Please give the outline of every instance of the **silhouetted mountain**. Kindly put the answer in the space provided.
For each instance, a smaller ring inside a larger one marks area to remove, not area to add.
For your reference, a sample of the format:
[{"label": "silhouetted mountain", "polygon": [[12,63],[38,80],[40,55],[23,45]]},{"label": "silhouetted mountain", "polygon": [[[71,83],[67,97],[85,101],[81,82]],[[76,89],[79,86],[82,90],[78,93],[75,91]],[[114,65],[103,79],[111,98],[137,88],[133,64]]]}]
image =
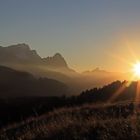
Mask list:
[{"label": "silhouetted mountain", "polygon": [[57,53],[52,57],[43,58],[43,60],[48,66],[56,68],[56,67],[60,67],[65,68],[63,67],[68,68],[68,66],[65,60],[62,56],[61,54]]},{"label": "silhouetted mountain", "polygon": [[0,47],[0,61],[2,64],[5,63],[16,63],[14,64],[21,63],[25,64],[28,63],[26,64],[36,63],[40,62],[41,64],[41,57],[37,54],[35,50],[31,50],[27,44],[16,44],[18,45],[13,45],[6,47]]},{"label": "silhouetted mountain", "polygon": [[58,81],[50,79],[44,78],[36,78],[30,74],[26,72],[22,72],[14,70],[13,69],[1,66],[0,67],[0,97],[6,97],[23,96],[52,96],[56,95],[59,96],[61,95],[68,94],[68,87],[64,84]]},{"label": "silhouetted mountain", "polygon": [[43,61],[48,70],[58,72],[66,75],[67,76],[72,76],[76,74],[78,74],[72,69],[70,69],[66,61],[63,56],[59,53],[56,53],[54,56],[45,58],[42,58]]},{"label": "silhouetted mountain", "polygon": [[64,83],[70,87],[71,87],[73,94],[78,93],[86,89],[93,88],[91,87],[101,86],[109,83],[116,80],[122,80],[127,79],[129,74],[126,75],[126,74],[110,72],[105,71],[98,68],[95,69],[91,71],[87,71],[80,74],[69,67],[66,61],[61,54],[57,53],[54,56],[50,57],[42,58],[38,55],[36,51],[31,49],[30,48],[27,44],[16,44],[18,45],[13,45],[6,47],[0,47],[0,65],[3,65],[15,69],[19,70],[26,71],[33,74],[36,77],[46,77],[51,79],[55,79]]},{"label": "silhouetted mountain", "polygon": [[52,57],[42,58],[39,56],[35,50],[31,50],[29,46],[26,44],[16,44],[18,45],[13,45],[6,47],[0,47],[0,64],[5,66],[10,67],[14,69],[26,71],[31,73],[39,77],[47,77],[55,79],[63,82],[67,82],[70,81],[70,77],[68,76],[75,74],[76,72],[68,67],[68,66],[65,60],[62,56],[61,54],[57,53]]},{"label": "silhouetted mountain", "polygon": [[98,67],[90,71],[84,71],[83,74],[88,76],[89,75],[90,76],[97,75],[100,76],[98,75],[104,76],[112,73],[110,72],[108,72],[104,70],[102,70]]},{"label": "silhouetted mountain", "polygon": [[61,54],[57,53],[52,57],[42,58],[39,56],[35,50],[31,50],[29,46],[26,44],[16,44],[18,45],[13,45],[6,47],[0,47],[0,61],[2,64],[5,63],[11,63],[9,64],[13,63],[18,64],[16,63],[27,64],[38,64],[42,66],[42,65],[45,66],[56,69],[59,68],[65,68],[69,69],[67,64],[65,60],[62,56]]}]

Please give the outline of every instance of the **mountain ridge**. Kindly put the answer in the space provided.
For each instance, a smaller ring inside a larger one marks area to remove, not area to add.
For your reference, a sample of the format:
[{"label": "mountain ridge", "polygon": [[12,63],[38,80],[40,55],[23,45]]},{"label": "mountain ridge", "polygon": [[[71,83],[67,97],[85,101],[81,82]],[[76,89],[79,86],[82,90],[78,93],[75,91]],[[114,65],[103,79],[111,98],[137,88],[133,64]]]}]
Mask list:
[{"label": "mountain ridge", "polygon": [[50,57],[43,58],[39,56],[39,54],[35,51],[37,50],[33,50],[29,47],[30,46],[24,43],[20,43],[22,44],[11,45],[6,47],[0,47],[0,62],[9,63],[15,63],[19,62],[24,63],[40,63],[42,65],[46,65],[47,67],[56,68],[64,68],[69,69],[68,65],[63,56],[59,53],[54,54],[54,56]]},{"label": "mountain ridge", "polygon": [[46,57],[44,58],[40,57],[36,51],[31,49],[28,44],[23,43],[22,44],[10,45],[12,46],[4,47],[0,47],[0,65],[6,66],[15,69],[23,71],[26,71],[33,74],[34,76],[39,77],[46,77],[48,78],[57,80],[62,82],[72,88],[72,92],[73,94],[77,94],[86,89],[91,88],[97,86],[101,86],[105,84],[109,83],[115,80],[127,80],[127,78],[129,74],[124,75],[126,74],[112,72],[108,72],[104,70],[97,68],[94,69],[94,70],[81,73],[77,72],[69,67],[66,61],[63,56],[59,53],[57,53],[50,57]]},{"label": "mountain ridge", "polygon": [[57,96],[68,95],[69,90],[68,86],[63,83],[59,81],[47,78],[37,78],[35,77],[31,74],[27,72],[15,70],[11,68],[3,66],[0,66],[0,97],[12,97],[37,96]]},{"label": "mountain ridge", "polygon": [[55,53],[54,56],[50,57],[42,58],[44,62],[49,63],[47,64],[53,67],[58,67],[56,66],[61,67],[69,68],[68,67],[68,65],[63,56],[59,53]]}]

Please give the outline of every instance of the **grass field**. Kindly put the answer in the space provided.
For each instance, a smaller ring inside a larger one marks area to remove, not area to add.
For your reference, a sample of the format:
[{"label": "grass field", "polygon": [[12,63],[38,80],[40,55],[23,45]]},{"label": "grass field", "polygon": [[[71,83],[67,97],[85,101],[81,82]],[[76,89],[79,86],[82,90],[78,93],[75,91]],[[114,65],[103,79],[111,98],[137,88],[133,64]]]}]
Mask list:
[{"label": "grass field", "polygon": [[3,140],[91,140],[95,139],[100,140],[115,140],[136,139],[134,140],[140,139],[140,112],[139,114],[140,107],[140,103],[128,102],[121,102],[123,103],[111,104],[104,104],[100,105],[90,104],[86,104],[81,106],[57,109],[40,116],[34,118],[30,118],[25,121],[16,124],[12,124],[0,130],[0,139]]}]

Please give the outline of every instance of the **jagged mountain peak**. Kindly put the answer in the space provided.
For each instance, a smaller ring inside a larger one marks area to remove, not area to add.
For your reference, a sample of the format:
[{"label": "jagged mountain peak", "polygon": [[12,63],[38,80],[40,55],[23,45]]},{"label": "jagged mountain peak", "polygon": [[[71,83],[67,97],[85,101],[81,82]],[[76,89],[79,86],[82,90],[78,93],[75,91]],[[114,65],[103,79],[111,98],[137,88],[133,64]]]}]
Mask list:
[{"label": "jagged mountain peak", "polygon": [[54,67],[68,67],[68,66],[64,58],[60,53],[56,53],[55,55],[51,57],[43,58],[43,59],[47,65]]},{"label": "jagged mountain peak", "polygon": [[27,51],[31,50],[28,44],[23,43],[19,43],[21,44],[11,45],[7,47],[5,47],[3,48],[9,49],[20,50],[18,49],[23,50],[27,50]]},{"label": "jagged mountain peak", "polygon": [[1,47],[0,50],[0,62],[5,63],[15,63],[19,62],[18,63],[22,62],[22,63],[26,61],[28,63],[30,63],[34,61],[34,62],[38,62],[41,61],[41,57],[39,56],[35,50],[30,49],[29,45],[25,44],[26,43],[22,43],[20,44],[12,45],[5,47]]},{"label": "jagged mountain peak", "polygon": [[59,53],[56,53],[56,55],[55,53],[53,57],[62,58],[64,57]]},{"label": "jagged mountain peak", "polygon": [[15,65],[27,65],[25,64],[32,66],[40,66],[51,71],[54,71],[67,74],[67,73],[72,72],[70,73],[74,72],[73,70],[69,68],[67,63],[64,58],[60,53],[56,53],[52,56],[44,58],[42,58],[37,54],[36,50],[33,50],[29,47],[30,46],[24,43],[22,43],[20,44],[13,45],[6,47],[4,47],[0,48],[0,63],[7,66]]}]

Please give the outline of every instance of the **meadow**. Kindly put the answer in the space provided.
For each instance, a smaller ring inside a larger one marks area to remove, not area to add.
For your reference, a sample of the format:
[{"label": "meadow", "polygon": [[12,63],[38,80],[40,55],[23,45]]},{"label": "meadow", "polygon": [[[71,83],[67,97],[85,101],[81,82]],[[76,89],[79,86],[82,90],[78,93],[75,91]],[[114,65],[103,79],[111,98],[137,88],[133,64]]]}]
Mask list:
[{"label": "meadow", "polygon": [[71,107],[63,107],[49,112],[43,115],[37,117],[33,117],[29,118],[25,121],[9,125],[7,127],[3,127],[0,131],[0,139],[3,140],[59,140],[94,140],[92,139],[99,140],[107,140],[136,139],[134,140],[140,139],[140,111],[139,113],[140,108],[140,104],[137,102],[133,102],[121,102],[110,104],[84,104],[79,106]]}]

